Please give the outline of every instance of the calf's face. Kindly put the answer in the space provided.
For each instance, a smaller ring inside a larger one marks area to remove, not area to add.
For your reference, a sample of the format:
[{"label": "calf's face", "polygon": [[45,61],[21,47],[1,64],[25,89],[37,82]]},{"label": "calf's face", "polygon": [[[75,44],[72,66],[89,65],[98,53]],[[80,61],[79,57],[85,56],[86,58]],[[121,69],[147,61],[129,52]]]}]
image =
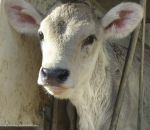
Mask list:
[{"label": "calf's face", "polygon": [[85,4],[64,4],[55,8],[41,23],[39,30],[39,36],[41,40],[41,48],[43,57],[42,61],[42,65],[40,70],[39,75],[38,83],[45,86],[46,89],[51,93],[58,96],[63,92],[65,92],[63,97],[67,95],[66,93],[70,94],[73,89],[77,86],[82,84],[87,81],[90,77],[90,72],[91,74],[95,62],[95,58],[98,48],[96,28],[95,22],[89,6]]},{"label": "calf's face", "polygon": [[47,91],[53,95],[60,98],[68,98],[74,93],[76,89],[82,89],[79,87],[85,86],[85,84],[88,84],[95,66],[99,51],[103,51],[102,41],[108,38],[121,38],[127,36],[138,24],[142,18],[142,8],[138,5],[133,3],[129,3],[121,4],[113,9],[104,16],[101,20],[97,18],[88,5],[83,3],[74,3],[72,4],[64,4],[54,8],[50,13],[41,23],[39,30],[39,35],[41,42],[41,47],[43,59],[42,60],[42,65],[39,74],[38,83],[44,86]]}]

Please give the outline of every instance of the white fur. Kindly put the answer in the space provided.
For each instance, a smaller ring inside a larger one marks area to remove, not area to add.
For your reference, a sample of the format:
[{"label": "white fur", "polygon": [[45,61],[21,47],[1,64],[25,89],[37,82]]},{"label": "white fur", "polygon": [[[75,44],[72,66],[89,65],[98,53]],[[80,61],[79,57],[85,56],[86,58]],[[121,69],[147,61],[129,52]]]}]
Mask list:
[{"label": "white fur", "polygon": [[[58,98],[64,99],[67,98],[74,104],[77,110],[80,119],[79,122],[79,130],[108,130],[115,99],[118,88],[117,88],[121,74],[116,78],[116,69],[121,70],[120,64],[116,61],[114,61],[114,56],[111,60],[111,57],[115,55],[112,50],[110,52],[106,47],[107,45],[102,45],[103,40],[114,37],[116,39],[126,37],[140,22],[143,16],[143,12],[141,6],[134,3],[123,3],[117,6],[110,11],[103,17],[101,21],[101,25],[97,24],[98,21],[95,19],[90,9],[87,5],[83,4],[70,5],[64,4],[65,5],[60,5],[50,12],[50,14],[42,21],[40,26],[39,31],[43,32],[44,36],[44,40],[42,42],[42,52],[43,56],[42,67],[47,68],[64,68],[70,70],[70,75],[68,79],[62,86],[68,88],[67,90],[59,95],[55,94],[50,86],[44,86],[46,91]],[[130,104],[128,99],[130,98],[131,102],[134,101],[127,91],[128,98],[126,98],[123,108],[118,129],[127,129],[128,126],[131,129],[135,129],[136,121],[130,124],[131,120],[136,120],[129,116],[136,112],[137,104]],[[121,21],[125,23],[123,27],[119,28],[112,26],[106,30],[104,29],[114,20],[118,19],[118,12],[123,10],[132,10],[132,13],[126,18]],[[96,34],[97,40],[93,44],[85,47],[81,49],[82,42],[91,34]],[[65,30],[62,35],[59,33],[57,23],[58,25],[59,21],[65,21]],[[131,118],[129,121],[123,122],[124,119],[128,119],[129,117]],[[138,81],[135,82],[133,86],[137,86]],[[129,92],[132,87],[129,82]],[[137,96],[137,94],[133,92],[132,94]],[[40,80],[40,72],[39,74],[39,82]],[[127,114],[126,111],[130,111]],[[124,128],[122,127],[127,126]]]},{"label": "white fur", "polygon": [[[124,60],[122,58],[126,54],[122,54],[123,49],[118,48],[122,53],[119,56],[114,48],[108,44],[103,44],[104,40],[114,37],[115,39],[122,38],[126,36],[135,29],[135,28],[140,22],[143,16],[143,12],[141,7],[137,4],[128,2],[129,3],[123,3],[117,6],[107,13],[102,19],[100,25],[98,22],[100,23],[89,7],[89,6],[83,3],[71,4],[63,4],[59,5],[50,11],[49,15],[42,21],[40,26],[39,31],[43,32],[44,38],[41,43],[42,49],[43,60],[42,61],[42,67],[50,69],[53,68],[61,68],[68,69],[70,73],[69,77],[65,83],[61,84],[62,86],[67,88],[67,90],[60,94],[55,94],[51,86],[50,85],[44,86],[47,92],[53,95],[58,98],[65,99],[69,99],[75,106],[77,110],[79,117],[79,130],[108,130],[110,122],[116,96],[118,89],[119,81],[121,76],[122,64]],[[132,71],[129,78],[135,77],[134,82],[130,83],[129,81],[127,84],[127,89],[123,106],[121,113],[121,117],[119,121],[118,129],[125,130],[130,129],[135,130],[136,126],[136,119],[134,117],[137,110],[137,104],[135,100],[137,97],[137,92],[134,87],[138,86],[138,78],[135,70]],[[118,19],[118,13],[123,10],[132,10],[132,13],[126,18],[121,21],[125,24],[119,28],[112,26],[106,29],[113,21]],[[81,47],[88,36],[94,34],[97,38],[92,45],[84,46],[82,49]],[[59,22],[64,22],[63,26],[58,27]],[[41,76],[39,72],[39,77],[38,81],[41,85]]]}]

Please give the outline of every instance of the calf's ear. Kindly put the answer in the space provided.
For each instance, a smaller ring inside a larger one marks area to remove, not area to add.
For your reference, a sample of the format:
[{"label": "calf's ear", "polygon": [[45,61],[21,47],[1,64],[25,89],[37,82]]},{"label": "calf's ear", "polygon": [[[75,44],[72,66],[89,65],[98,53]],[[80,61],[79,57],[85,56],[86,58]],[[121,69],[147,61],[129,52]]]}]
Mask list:
[{"label": "calf's ear", "polygon": [[102,21],[102,26],[104,30],[105,35],[107,39],[111,38],[116,39],[120,39],[127,36],[128,35],[136,28],[142,19],[143,17],[143,8],[139,5],[135,3],[129,2],[125,3],[122,3],[113,8],[103,17],[101,23]]},{"label": "calf's ear", "polygon": [[40,14],[27,2],[23,0],[5,0],[5,5],[6,13],[8,17],[8,21],[10,24],[17,32],[22,33],[34,33],[36,32],[38,28],[42,18]]}]

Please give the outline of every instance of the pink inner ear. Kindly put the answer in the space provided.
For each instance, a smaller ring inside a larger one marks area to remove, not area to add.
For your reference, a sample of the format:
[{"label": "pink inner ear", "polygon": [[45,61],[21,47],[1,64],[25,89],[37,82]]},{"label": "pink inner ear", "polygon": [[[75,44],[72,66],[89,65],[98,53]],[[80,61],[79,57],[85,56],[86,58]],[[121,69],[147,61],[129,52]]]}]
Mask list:
[{"label": "pink inner ear", "polygon": [[128,16],[134,11],[127,10],[123,10],[119,12],[119,17],[121,17],[111,22],[105,29],[106,30],[112,27],[113,26],[117,27],[115,28],[119,28],[123,27],[126,20],[127,18],[128,20]]},{"label": "pink inner ear", "polygon": [[34,18],[33,17],[22,12],[23,8],[19,6],[13,6],[12,5],[11,10],[16,13],[15,14],[17,17],[17,21],[21,23],[26,23],[34,25],[38,25],[37,24]]}]

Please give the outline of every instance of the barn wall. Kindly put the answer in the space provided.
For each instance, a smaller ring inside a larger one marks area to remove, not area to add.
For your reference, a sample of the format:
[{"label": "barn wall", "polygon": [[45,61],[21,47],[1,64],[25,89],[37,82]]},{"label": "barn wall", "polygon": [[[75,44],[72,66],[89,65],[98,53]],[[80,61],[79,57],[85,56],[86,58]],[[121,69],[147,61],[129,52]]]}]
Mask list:
[{"label": "barn wall", "polygon": [[[38,39],[33,36],[31,37],[19,34],[12,29],[8,23],[8,22],[3,3],[1,3],[0,12],[0,18],[1,16],[0,25],[0,126],[38,126],[42,123],[42,119],[40,115],[40,108],[42,103],[41,100],[39,91],[39,87],[37,85],[37,78],[38,72],[41,62],[41,58],[40,49],[38,43]],[[3,0],[0,2],[4,2]]]},{"label": "barn wall", "polygon": [[[145,92],[144,97],[145,95],[144,102],[144,122],[143,120],[144,124],[144,125],[148,124],[148,130],[150,127],[150,95],[149,97],[150,91],[150,81],[149,83],[150,77],[150,22],[148,25],[147,23],[146,30],[146,44],[145,49],[146,47],[145,54],[145,59],[144,74],[144,86]],[[146,55],[146,51],[147,53],[149,55]]]}]

